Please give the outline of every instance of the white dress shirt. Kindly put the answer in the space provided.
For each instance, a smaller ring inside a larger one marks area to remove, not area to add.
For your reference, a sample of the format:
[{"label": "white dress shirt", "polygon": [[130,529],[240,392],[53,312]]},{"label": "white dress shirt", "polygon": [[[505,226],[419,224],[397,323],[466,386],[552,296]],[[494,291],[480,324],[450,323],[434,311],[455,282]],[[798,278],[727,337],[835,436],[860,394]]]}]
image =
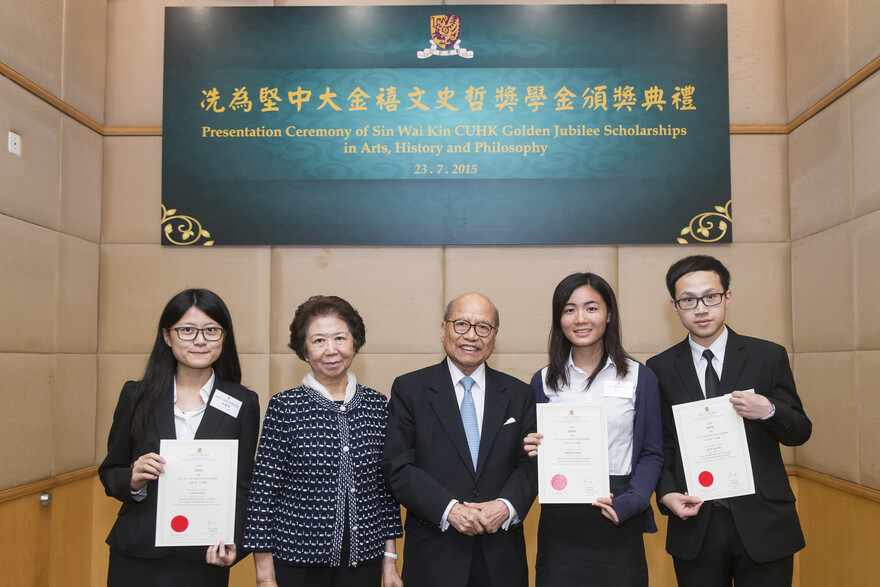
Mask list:
[{"label": "white dress shirt", "polygon": [[634,361],[627,361],[628,373],[623,379],[618,377],[616,367],[610,357],[600,370],[590,387],[586,387],[590,375],[574,365],[571,353],[566,364],[569,385],[558,391],[549,387],[546,382],[547,366],[542,370],[541,375],[545,394],[551,403],[582,403],[603,405],[605,409],[608,439],[609,475],[630,475],[632,468],[633,433],[635,412],[635,393],[640,365]]},{"label": "white dress shirt", "polygon": [[729,333],[725,325],[721,334],[709,347],[705,347],[695,342],[689,334],[688,340],[691,350],[693,362],[704,397],[706,396],[705,383],[705,378],[708,362],[702,353],[708,348],[714,355],[712,363],[718,376],[719,381],[721,380],[726,346],[728,341]]},{"label": "white dress shirt", "polygon": [[[215,375],[212,369],[211,375],[206,383],[199,391],[199,395],[202,401],[201,406],[185,413],[174,404],[174,419],[176,439],[181,440],[193,440],[196,432],[201,422],[205,412],[210,395],[213,390],[215,379]],[[173,394],[173,401],[176,405],[177,397],[177,385],[175,376]]]}]

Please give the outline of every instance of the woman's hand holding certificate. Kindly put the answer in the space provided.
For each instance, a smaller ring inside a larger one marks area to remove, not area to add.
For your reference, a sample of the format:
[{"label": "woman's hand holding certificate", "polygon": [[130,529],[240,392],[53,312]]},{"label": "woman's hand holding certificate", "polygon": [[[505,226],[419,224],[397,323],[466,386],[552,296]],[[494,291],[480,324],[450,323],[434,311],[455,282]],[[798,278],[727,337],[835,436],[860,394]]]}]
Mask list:
[{"label": "woman's hand holding certificate", "polygon": [[[603,405],[577,404],[553,405],[540,403],[537,407],[537,429],[543,436],[538,453],[539,488],[539,503],[593,503],[600,497],[610,496],[608,462],[607,429]],[[526,449],[531,445],[525,443]]]},{"label": "woman's hand holding certificate", "polygon": [[160,452],[166,461],[164,473],[159,476],[156,533],[156,546],[206,546],[215,545],[222,541],[227,544],[234,545],[234,534],[238,440],[196,440],[190,441],[161,439]]}]

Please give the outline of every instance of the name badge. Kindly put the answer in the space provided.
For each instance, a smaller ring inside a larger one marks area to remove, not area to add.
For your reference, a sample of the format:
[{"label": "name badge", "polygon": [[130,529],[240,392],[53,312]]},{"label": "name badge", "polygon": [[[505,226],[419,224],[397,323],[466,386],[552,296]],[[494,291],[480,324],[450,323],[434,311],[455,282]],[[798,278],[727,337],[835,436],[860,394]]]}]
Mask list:
[{"label": "name badge", "polygon": [[210,403],[211,406],[224,412],[236,419],[243,403],[218,389],[214,393]]},{"label": "name badge", "polygon": [[610,397],[626,399],[633,399],[634,393],[634,385],[632,382],[620,381],[605,381],[603,393],[604,397]]}]

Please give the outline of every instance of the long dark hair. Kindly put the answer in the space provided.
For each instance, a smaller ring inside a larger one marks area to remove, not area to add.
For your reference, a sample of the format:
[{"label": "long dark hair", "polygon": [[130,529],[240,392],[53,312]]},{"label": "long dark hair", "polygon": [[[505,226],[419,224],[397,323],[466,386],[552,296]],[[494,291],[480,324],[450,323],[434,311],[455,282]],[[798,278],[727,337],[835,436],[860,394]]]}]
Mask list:
[{"label": "long dark hair", "polygon": [[132,437],[135,441],[142,438],[153,410],[165,392],[172,386],[177,364],[171,349],[165,341],[164,336],[167,329],[173,326],[192,307],[198,308],[225,330],[220,357],[212,366],[217,379],[237,383],[241,382],[241,371],[230,314],[224,302],[217,294],[205,289],[187,289],[177,294],[167,303],[159,321],[156,338],[142,379],[137,383],[136,396],[132,417],[131,431]]},{"label": "long dark hair", "polygon": [[610,356],[616,368],[618,377],[625,377],[629,371],[627,360],[631,358],[624,349],[622,343],[619,310],[614,292],[606,280],[594,273],[576,273],[564,278],[557,286],[552,297],[552,321],[548,343],[549,364],[546,379],[547,385],[552,389],[558,391],[569,384],[566,366],[572,347],[571,343],[565,336],[561,326],[561,319],[564,308],[577,288],[587,285],[598,292],[605,304],[610,318],[603,336],[603,353],[597,369],[589,376],[586,388],[590,387]]}]

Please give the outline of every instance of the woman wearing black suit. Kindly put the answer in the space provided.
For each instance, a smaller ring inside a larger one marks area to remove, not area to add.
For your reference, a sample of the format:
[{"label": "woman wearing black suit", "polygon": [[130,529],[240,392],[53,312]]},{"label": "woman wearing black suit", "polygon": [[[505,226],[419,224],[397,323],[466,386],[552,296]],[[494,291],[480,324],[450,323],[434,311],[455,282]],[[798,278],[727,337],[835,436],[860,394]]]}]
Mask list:
[{"label": "woman wearing black suit", "polygon": [[[228,586],[229,567],[242,557],[241,536],[258,432],[259,406],[257,394],[240,385],[241,373],[230,315],[224,302],[214,293],[203,289],[188,289],[174,296],[167,304],[160,318],[157,334],[144,376],[140,381],[127,381],[120,395],[108,440],[108,454],[99,468],[99,475],[107,494],[123,502],[116,521],[107,539],[110,549],[108,586],[171,585]],[[159,455],[160,439],[238,439],[238,457],[235,544],[218,544],[206,547],[155,547],[157,478],[164,472],[165,459]],[[224,399],[222,410],[215,407]]]}]

